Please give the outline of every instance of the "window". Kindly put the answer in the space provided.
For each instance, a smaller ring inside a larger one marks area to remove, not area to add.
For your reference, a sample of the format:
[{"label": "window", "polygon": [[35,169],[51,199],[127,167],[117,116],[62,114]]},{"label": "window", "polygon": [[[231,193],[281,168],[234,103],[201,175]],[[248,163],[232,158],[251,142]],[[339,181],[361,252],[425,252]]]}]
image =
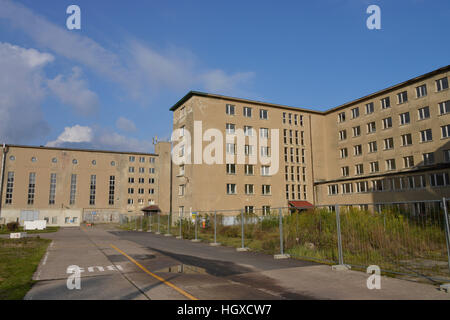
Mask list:
[{"label": "window", "polygon": [[430,111],[428,105],[427,107],[419,108],[418,111],[418,116],[419,120],[423,120],[429,118],[430,118]]},{"label": "window", "polygon": [[71,177],[70,192],[70,196],[69,203],[70,205],[74,205],[75,204],[76,194],[77,179],[77,175],[76,174],[72,174]]},{"label": "window", "polygon": [[424,153],[423,156],[423,164],[426,165],[430,165],[434,164],[434,153]]},{"label": "window", "polygon": [[260,128],[260,138],[264,139],[268,139],[269,135],[269,129],[267,128]]},{"label": "window", "polygon": [[441,128],[442,138],[446,138],[450,137],[450,124],[448,125],[442,126]]},{"label": "window", "polygon": [[128,188],[128,194],[134,194],[134,188]]},{"label": "window", "polygon": [[55,204],[56,185],[56,173],[51,173],[50,182],[49,200],[49,205],[51,205]]},{"label": "window", "polygon": [[340,157],[343,158],[347,158],[348,156],[348,149],[346,148],[342,148],[344,149],[340,149]]},{"label": "window", "polygon": [[300,126],[304,127],[303,126],[303,115],[300,115],[299,117],[300,121],[299,122]]},{"label": "window", "polygon": [[345,112],[342,112],[338,114],[338,122],[341,123],[345,122],[346,118],[346,116]]},{"label": "window", "polygon": [[145,173],[145,168],[143,167],[139,167],[139,173]]},{"label": "window", "polygon": [[154,164],[155,162],[155,158],[151,157],[149,159],[149,163]]},{"label": "window", "polygon": [[354,146],[354,155],[357,156],[362,155],[362,145],[358,145]]},{"label": "window", "polygon": [[432,141],[432,131],[431,129],[427,129],[427,130],[420,131],[421,141],[422,142],[427,142]]},{"label": "window", "polygon": [[149,188],[149,194],[154,194],[155,193],[155,189],[151,188],[150,190]]},{"label": "window", "polygon": [[184,196],[185,194],[185,185],[179,185],[179,190],[178,195],[180,196]]},{"label": "window", "polygon": [[366,105],[366,114],[372,114],[374,111],[374,103],[372,102],[367,104]]},{"label": "window", "polygon": [[52,163],[57,163],[58,162],[57,158],[52,158]]},{"label": "window", "polygon": [[342,193],[345,194],[351,194],[353,191],[353,184],[351,183],[346,183],[342,184]]},{"label": "window", "polygon": [[153,178],[149,178],[149,184],[154,184],[155,183],[155,179]]},{"label": "window", "polygon": [[445,114],[450,113],[450,100],[447,100],[447,101],[439,103],[439,105],[440,115],[441,115]]},{"label": "window", "polygon": [[130,198],[129,198],[127,202],[129,204],[127,205],[131,205],[134,204],[134,200]]},{"label": "window", "polygon": [[450,162],[450,148],[449,150],[445,150],[443,151],[444,155],[444,160],[446,163]]},{"label": "window", "polygon": [[270,148],[266,146],[261,146],[261,157],[269,157],[270,155]]},{"label": "window", "polygon": [[134,177],[129,177],[128,179],[128,183],[134,183],[135,181]]},{"label": "window", "polygon": [[410,168],[414,166],[414,157],[412,156],[408,156],[403,158],[404,162],[404,168]]},{"label": "window", "polygon": [[135,162],[135,156],[129,156],[129,162]]},{"label": "window", "polygon": [[254,194],[254,185],[252,184],[246,184],[245,187],[245,192],[247,195],[251,195]]},{"label": "window", "polygon": [[[115,176],[110,176],[109,183],[109,205],[114,205],[115,191]],[[145,162],[145,157],[144,160]]]},{"label": "window", "polygon": [[384,148],[385,150],[389,150],[394,148],[394,142],[393,138],[386,138],[388,139],[384,139]]},{"label": "window", "polygon": [[34,172],[29,174],[29,178],[28,195],[28,202],[27,200],[28,205],[33,205],[34,203],[35,195],[36,177],[36,172],[35,174]]},{"label": "window", "polygon": [[342,176],[345,177],[349,176],[349,168],[347,165],[346,167],[342,167],[341,170]]},{"label": "window", "polygon": [[245,212],[246,214],[250,214],[254,213],[254,206],[245,206]]},{"label": "window", "polygon": [[448,79],[449,78],[445,77],[438,80],[436,80],[436,89],[438,92],[443,90],[448,89],[449,85],[448,84]]},{"label": "window", "polygon": [[355,165],[355,173],[356,175],[360,175],[364,174],[364,169],[363,164],[359,164]]},{"label": "window", "polygon": [[32,157],[31,160],[31,162],[36,162],[37,160],[37,158],[36,157]]},{"label": "window", "polygon": [[269,176],[270,174],[270,166],[261,166],[261,175],[264,176]]},{"label": "window", "polygon": [[248,107],[243,107],[243,115],[246,117],[251,118],[252,116],[252,108]]},{"label": "window", "polygon": [[370,165],[370,172],[373,173],[379,172],[379,162],[377,161],[373,162],[371,162]]},{"label": "window", "polygon": [[271,195],[271,185],[262,185],[262,194],[265,195]]},{"label": "window", "polygon": [[185,167],[184,165],[180,165],[179,168],[179,175],[182,176],[185,174]]},{"label": "window", "polygon": [[141,163],[145,163],[145,157],[139,157],[139,162]]},{"label": "window", "polygon": [[402,142],[402,146],[407,146],[412,145],[412,134],[405,134],[401,136]]},{"label": "window", "polygon": [[392,127],[392,119],[393,118],[390,117],[386,118],[382,120],[383,124],[383,128],[386,129],[388,129]]},{"label": "window", "polygon": [[353,129],[353,137],[357,137],[361,135],[361,127],[359,126],[351,128]]},{"label": "window", "polygon": [[236,184],[228,184],[226,185],[227,187],[227,194],[236,194]]},{"label": "window", "polygon": [[261,109],[260,112],[260,119],[265,120],[269,119],[268,118],[268,111],[263,109]]},{"label": "window", "polygon": [[253,127],[249,126],[244,126],[244,135],[247,136],[253,136]]},{"label": "window", "polygon": [[246,156],[250,156],[253,155],[253,146],[251,145],[245,145],[245,147],[244,151]]},{"label": "window", "polygon": [[141,177],[141,178],[138,179],[138,183],[143,184],[141,183],[145,183],[145,179]]},{"label": "window", "polygon": [[283,116],[282,121],[284,125],[286,122],[286,114],[287,113],[283,112]]},{"label": "window", "polygon": [[410,123],[410,116],[409,112],[404,113],[400,114],[400,125],[405,125]]},{"label": "window", "polygon": [[357,193],[364,193],[368,191],[368,185],[367,181],[362,181],[364,182],[357,182],[356,184],[357,188],[355,189],[357,189]]},{"label": "window", "polygon": [[129,172],[130,173],[134,173],[135,172],[135,168],[133,167],[129,167],[128,173]]},{"label": "window", "polygon": [[396,168],[396,166],[395,159],[388,159],[390,160],[386,160],[386,170],[388,171],[395,170]]},{"label": "window", "polygon": [[358,118],[360,114],[359,113],[359,109],[357,106],[355,109],[354,107],[351,111],[352,115],[352,119]]},{"label": "window", "polygon": [[229,115],[235,115],[235,106],[230,104],[227,104],[226,107],[226,114]]},{"label": "window", "polygon": [[155,172],[155,168],[149,168],[149,172],[150,174],[154,174]]},{"label": "window", "polygon": [[433,187],[437,187],[450,185],[449,174],[447,173],[438,173],[436,174],[431,174],[430,177],[430,185]]},{"label": "window", "polygon": [[375,141],[371,141],[373,142],[369,142],[368,146],[369,150],[369,153],[372,153],[377,152],[378,148],[377,150],[377,142]]},{"label": "window", "polygon": [[235,134],[235,124],[233,124],[227,123],[226,126],[226,133],[229,134]]},{"label": "window", "polygon": [[179,137],[181,138],[185,136],[185,126],[181,126],[183,127],[180,127],[179,132]]},{"label": "window", "polygon": [[377,191],[379,192],[384,190],[383,181],[381,180],[373,180],[372,183],[372,187],[373,191],[377,192]]},{"label": "window", "polygon": [[236,151],[236,148],[235,144],[231,143],[227,143],[226,146],[226,153],[232,155],[234,155]]},{"label": "window", "polygon": [[74,164],[78,164],[78,163],[77,159],[73,159],[72,162]]},{"label": "window", "polygon": [[390,98],[388,97],[381,99],[381,105],[382,109],[386,109],[391,107],[390,102]]},{"label": "window", "polygon": [[416,94],[417,98],[423,97],[427,95],[427,88],[425,84],[423,85],[422,85],[418,87],[416,87]]},{"label": "window", "polygon": [[236,165],[234,164],[226,164],[226,170],[227,174],[236,174]]},{"label": "window", "polygon": [[297,126],[298,124],[298,115],[295,114],[294,117],[294,125]]},{"label": "window", "polygon": [[339,140],[346,140],[347,138],[346,130],[343,130],[339,132]]},{"label": "window", "polygon": [[271,207],[269,206],[263,206],[262,209],[263,215],[269,215],[270,213]]},{"label": "window", "polygon": [[95,205],[96,191],[96,175],[91,175],[90,184],[90,197],[89,204],[91,205]]},{"label": "window", "polygon": [[292,115],[290,112],[288,115],[289,120],[288,121],[289,125],[293,124],[292,123]]},{"label": "window", "polygon": [[397,94],[398,104],[400,104],[404,103],[408,101],[407,91],[403,91],[403,92]]},{"label": "window", "polygon": [[286,185],[286,189],[285,191],[286,193],[285,192],[286,196],[286,200],[289,200],[289,185]]},{"label": "window", "polygon": [[371,122],[367,124],[367,131],[368,133],[372,133],[376,132],[376,124],[375,122]]},{"label": "window", "polygon": [[115,164],[115,161],[111,161],[110,165],[113,166],[115,166],[116,162]]},{"label": "window", "polygon": [[254,175],[254,165],[252,165],[246,164],[245,167],[245,174],[248,175]]},{"label": "window", "polygon": [[335,195],[339,194],[339,189],[337,184],[332,184],[334,185],[329,185],[328,188],[328,194],[331,195]]}]

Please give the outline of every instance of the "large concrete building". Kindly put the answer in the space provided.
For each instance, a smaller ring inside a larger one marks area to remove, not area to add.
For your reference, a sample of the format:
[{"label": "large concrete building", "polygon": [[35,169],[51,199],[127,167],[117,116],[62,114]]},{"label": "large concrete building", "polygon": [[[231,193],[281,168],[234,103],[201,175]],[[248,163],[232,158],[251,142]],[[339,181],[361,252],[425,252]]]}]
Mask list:
[{"label": "large concrete building", "polygon": [[0,186],[0,218],[11,220],[33,216],[48,220],[50,225],[69,225],[78,223],[93,212],[107,215],[111,213],[134,214],[141,211],[145,206],[154,205],[164,212],[186,215],[193,211],[242,210],[262,213],[273,208],[300,204],[304,205],[363,204],[380,202],[439,199],[450,194],[450,92],[448,82],[450,66],[446,66],[367,96],[323,112],[269,103],[191,91],[172,107],[174,136],[172,143],[158,143],[153,154],[15,146],[9,145],[4,148]]},{"label": "large concrete building", "polygon": [[160,183],[161,180],[170,181],[170,143],[162,142],[156,145],[154,154],[73,149],[6,145],[1,148],[2,168],[0,179],[2,183],[1,196],[0,218],[3,222],[45,219],[49,225],[66,226],[79,225],[83,220],[116,221],[120,214],[135,214],[145,207],[152,206],[165,211],[170,211],[169,190],[169,183]]}]

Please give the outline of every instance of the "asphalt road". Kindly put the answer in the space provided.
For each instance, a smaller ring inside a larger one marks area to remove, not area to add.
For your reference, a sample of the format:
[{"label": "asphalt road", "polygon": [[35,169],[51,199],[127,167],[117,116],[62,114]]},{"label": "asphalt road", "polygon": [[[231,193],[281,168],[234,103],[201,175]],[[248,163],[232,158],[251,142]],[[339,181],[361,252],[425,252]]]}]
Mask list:
[{"label": "asphalt road", "polygon": [[[434,286],[383,277],[381,290],[369,290],[366,285],[367,275],[360,272],[348,271],[340,272],[332,271],[330,267],[292,259],[282,260],[274,260],[272,256],[250,252],[236,252],[235,248],[213,247],[203,243],[195,243],[145,232],[120,231],[109,225],[100,225],[93,228],[82,228],[61,229],[58,233],[41,235],[53,241],[34,276],[37,282],[24,299],[46,300],[75,299],[139,299],[165,300],[176,299],[224,300],[331,299],[450,299],[450,295],[439,291]],[[82,268],[80,289],[67,289],[68,276],[67,269],[71,264]]]}]

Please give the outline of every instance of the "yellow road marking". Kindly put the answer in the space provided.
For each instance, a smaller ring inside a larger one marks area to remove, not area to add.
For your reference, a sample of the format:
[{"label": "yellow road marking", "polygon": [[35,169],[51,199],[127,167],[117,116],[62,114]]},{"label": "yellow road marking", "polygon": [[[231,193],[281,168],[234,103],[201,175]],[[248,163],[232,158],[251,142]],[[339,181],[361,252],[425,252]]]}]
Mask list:
[{"label": "yellow road marking", "polygon": [[126,257],[132,262],[135,264],[146,273],[167,285],[186,297],[192,300],[198,300],[198,299],[188,293],[170,282],[166,280],[151,272],[123,251],[111,244],[110,245],[111,247]]}]

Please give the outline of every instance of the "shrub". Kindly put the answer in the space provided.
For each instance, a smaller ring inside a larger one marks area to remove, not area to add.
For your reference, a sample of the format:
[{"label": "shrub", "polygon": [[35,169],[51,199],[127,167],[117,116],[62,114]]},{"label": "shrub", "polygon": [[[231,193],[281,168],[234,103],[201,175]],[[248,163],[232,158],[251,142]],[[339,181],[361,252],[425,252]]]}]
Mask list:
[{"label": "shrub", "polygon": [[7,229],[10,231],[18,231],[20,226],[21,225],[17,222],[11,222],[7,224]]}]

